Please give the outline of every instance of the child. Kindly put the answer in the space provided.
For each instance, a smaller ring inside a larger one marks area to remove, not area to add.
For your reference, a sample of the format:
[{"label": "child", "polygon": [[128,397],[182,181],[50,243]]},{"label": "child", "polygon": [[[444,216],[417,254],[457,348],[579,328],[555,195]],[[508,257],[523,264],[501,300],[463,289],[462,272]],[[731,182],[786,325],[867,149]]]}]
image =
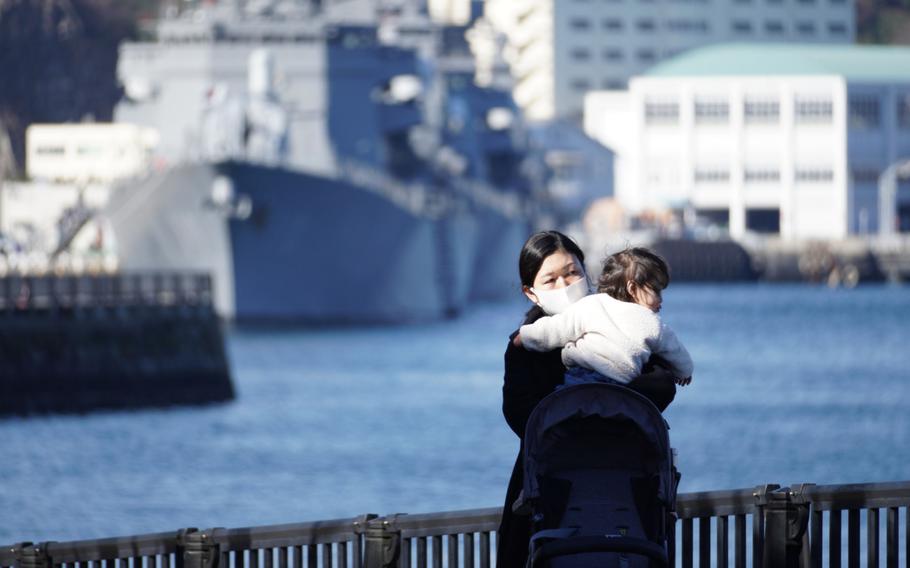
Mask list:
[{"label": "child", "polygon": [[690,384],[694,364],[689,354],[670,327],[662,323],[658,315],[661,305],[661,292],[669,283],[668,269],[664,260],[646,248],[629,248],[607,257],[599,281],[598,292],[578,300],[562,313],[541,318],[532,324],[522,326],[514,341],[516,345],[535,351],[547,351],[562,346],[562,359],[567,368],[565,385],[596,381],[627,384],[641,374],[642,367],[652,355],[658,355],[668,362],[679,386]]}]

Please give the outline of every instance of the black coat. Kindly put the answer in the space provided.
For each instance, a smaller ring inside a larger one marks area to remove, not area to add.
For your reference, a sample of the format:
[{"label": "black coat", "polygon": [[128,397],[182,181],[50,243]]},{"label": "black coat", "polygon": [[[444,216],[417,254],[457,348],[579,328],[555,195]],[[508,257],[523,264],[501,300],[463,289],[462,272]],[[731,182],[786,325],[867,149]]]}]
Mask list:
[{"label": "black coat", "polygon": [[[510,337],[504,356],[503,414],[509,426],[522,441],[522,445],[517,456],[507,490],[499,533],[497,552],[497,566],[501,568],[522,568],[526,565],[531,526],[529,517],[512,514],[511,507],[521,491],[523,482],[523,441],[527,420],[537,404],[563,382],[566,367],[561,363],[561,349],[545,352],[533,352],[513,345],[512,340],[517,333],[517,329]],[[647,396],[663,411],[675,397],[675,385],[672,375],[662,367],[659,357],[651,357],[641,376],[628,386]],[[538,308],[534,308],[528,314],[525,323],[531,323],[545,314]]]}]

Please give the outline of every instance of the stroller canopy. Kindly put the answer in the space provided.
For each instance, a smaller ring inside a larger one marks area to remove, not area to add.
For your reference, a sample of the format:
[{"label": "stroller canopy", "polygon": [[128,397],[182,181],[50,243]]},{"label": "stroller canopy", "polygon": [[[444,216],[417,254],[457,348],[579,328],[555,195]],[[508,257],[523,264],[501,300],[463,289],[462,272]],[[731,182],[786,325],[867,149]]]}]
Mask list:
[{"label": "stroller canopy", "polygon": [[524,442],[525,473],[523,490],[525,499],[537,498],[540,494],[539,481],[540,468],[547,448],[547,441],[565,425],[578,419],[593,417],[632,423],[637,427],[653,450],[661,472],[660,489],[661,497],[670,502],[673,498],[672,466],[667,425],[659,411],[649,399],[626,387],[602,383],[587,383],[562,388],[545,397],[534,410],[528,420]]}]

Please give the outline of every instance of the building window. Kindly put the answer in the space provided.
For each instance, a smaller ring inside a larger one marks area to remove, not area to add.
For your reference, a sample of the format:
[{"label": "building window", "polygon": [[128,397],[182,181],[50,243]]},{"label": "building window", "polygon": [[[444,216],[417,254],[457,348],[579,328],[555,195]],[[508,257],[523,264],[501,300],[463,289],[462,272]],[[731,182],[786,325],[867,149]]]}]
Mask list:
[{"label": "building window", "polygon": [[869,168],[862,167],[852,169],[851,174],[852,179],[855,184],[877,184],[878,182],[880,172],[876,168],[868,167]]},{"label": "building window", "polygon": [[880,123],[880,102],[878,96],[855,96],[850,98],[849,103],[849,127],[859,129],[875,129],[879,127]]},{"label": "building window", "polygon": [[747,183],[759,184],[766,183],[776,183],[780,181],[780,173],[778,169],[774,168],[760,168],[762,167],[751,168],[747,167],[744,172],[744,181]]},{"label": "building window", "polygon": [[611,90],[624,90],[626,87],[626,81],[622,79],[616,79],[606,78],[602,83],[604,89]]},{"label": "building window", "polygon": [[764,26],[765,30],[768,34],[778,35],[784,33],[784,26],[782,22],[778,21],[767,21]]},{"label": "building window", "polygon": [[747,99],[744,103],[743,114],[746,123],[778,123],[780,112],[780,106],[777,100]]},{"label": "building window", "polygon": [[820,183],[833,181],[833,171],[829,168],[797,168],[795,174],[795,179],[797,182],[808,183]]},{"label": "building window", "polygon": [[652,62],[656,60],[656,55],[653,49],[640,49],[636,52],[636,56],[639,61],[646,62]]},{"label": "building window", "polygon": [[730,173],[728,169],[724,168],[696,167],[694,174],[694,179],[695,183],[705,183],[709,184],[720,183],[728,183],[730,180]]},{"label": "building window", "polygon": [[750,21],[741,20],[732,22],[732,30],[736,33],[740,33],[747,34],[753,32],[752,24]]},{"label": "building window", "polygon": [[798,0],[799,5],[808,6],[816,4],[816,0]]},{"label": "building window", "polygon": [[570,22],[570,26],[572,30],[577,31],[586,31],[590,29],[590,21],[586,19],[580,18],[573,18]]},{"label": "building window", "polygon": [[573,60],[580,61],[588,61],[591,57],[591,53],[589,49],[585,48],[575,48],[571,50],[570,56]]},{"label": "building window", "polygon": [[572,89],[578,92],[583,92],[587,91],[591,89],[591,84],[589,80],[584,78],[577,78],[571,81],[571,85]]},{"label": "building window", "polygon": [[841,22],[828,22],[828,32],[832,35],[847,35],[847,27],[845,23]]},{"label": "building window", "polygon": [[637,29],[640,31],[654,31],[656,26],[653,20],[639,20],[636,24]]},{"label": "building window", "polygon": [[832,121],[833,109],[833,102],[829,99],[801,98],[797,98],[795,102],[795,113],[796,121],[800,123],[829,123]]},{"label": "building window", "polygon": [[830,4],[835,5],[842,5],[846,4],[846,0],[829,0]]},{"label": "building window", "polygon": [[679,117],[679,103],[672,101],[663,101],[655,100],[655,101],[645,101],[645,120],[646,124],[674,124],[678,123]]},{"label": "building window", "polygon": [[608,48],[604,50],[603,55],[604,59],[610,61],[620,61],[624,59],[624,54],[622,50],[617,48]]},{"label": "building window", "polygon": [[770,5],[779,5],[783,4],[783,0],[766,0],[767,4]]},{"label": "building window", "polygon": [[104,148],[96,145],[97,146],[78,146],[76,150],[77,155],[82,156],[96,156],[100,155],[104,153]]},{"label": "building window", "polygon": [[619,19],[612,18],[603,20],[603,29],[610,31],[619,31],[623,30],[624,26],[624,22]]},{"label": "building window", "polygon": [[910,93],[903,93],[899,98],[897,102],[897,110],[898,124],[901,129],[910,129]]},{"label": "building window", "polygon": [[673,31],[682,32],[705,32],[709,30],[708,22],[704,20],[669,20],[667,23],[668,28]]},{"label": "building window", "polygon": [[706,99],[704,100],[695,100],[695,122],[701,124],[712,124],[727,123],[729,119],[729,104],[726,100]]},{"label": "building window", "polygon": [[799,33],[803,35],[815,35],[816,29],[814,22],[798,22],[796,26]]},{"label": "building window", "polygon": [[65,146],[38,146],[36,149],[36,153],[41,156],[61,156],[65,154]]},{"label": "building window", "polygon": [[695,212],[697,222],[710,226],[723,228],[727,228],[729,225],[729,209],[697,209]]},{"label": "building window", "polygon": [[776,208],[756,208],[754,209],[750,208],[745,210],[746,216],[746,228],[751,231],[767,234],[776,234],[780,232],[780,211]]}]

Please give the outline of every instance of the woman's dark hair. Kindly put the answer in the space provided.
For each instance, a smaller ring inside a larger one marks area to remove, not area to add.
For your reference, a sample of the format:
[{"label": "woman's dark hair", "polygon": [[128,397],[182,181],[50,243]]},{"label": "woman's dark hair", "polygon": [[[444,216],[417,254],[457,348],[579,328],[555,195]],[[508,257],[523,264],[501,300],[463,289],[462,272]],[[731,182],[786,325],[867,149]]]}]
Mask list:
[{"label": "woman's dark hair", "polygon": [[[521,285],[531,287],[545,259],[552,254],[559,251],[563,251],[575,256],[584,267],[584,254],[580,248],[572,239],[560,232],[554,230],[538,232],[530,236],[522,247],[519,257],[519,272]],[[532,323],[546,314],[539,306],[534,305],[526,314],[524,324]]]},{"label": "woman's dark hair", "polygon": [[598,282],[598,292],[607,294],[616,299],[627,302],[634,302],[627,289],[627,283],[631,281],[640,286],[647,287],[655,291],[660,291],[666,288],[670,281],[668,265],[661,257],[646,248],[640,247],[632,247],[610,255],[605,261],[602,272]]},{"label": "woman's dark hair", "polygon": [[556,251],[563,251],[573,255],[584,265],[584,255],[581,249],[572,239],[556,230],[538,232],[529,237],[523,246],[519,258],[519,273],[522,286],[531,287],[545,259]]}]

